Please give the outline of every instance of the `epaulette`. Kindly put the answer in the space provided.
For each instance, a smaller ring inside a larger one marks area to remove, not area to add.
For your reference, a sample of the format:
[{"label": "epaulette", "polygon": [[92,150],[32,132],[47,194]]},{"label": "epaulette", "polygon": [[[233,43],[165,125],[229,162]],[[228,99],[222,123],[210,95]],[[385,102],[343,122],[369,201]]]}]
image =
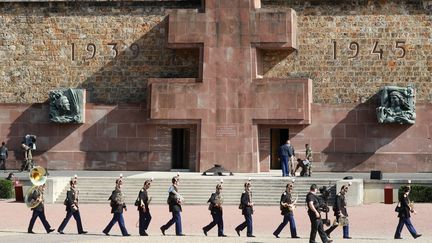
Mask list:
[{"label": "epaulette", "polygon": [[145,190],[143,189],[139,190],[142,192]]},{"label": "epaulette", "polygon": [[287,195],[287,193],[285,192],[283,192],[283,195]]}]

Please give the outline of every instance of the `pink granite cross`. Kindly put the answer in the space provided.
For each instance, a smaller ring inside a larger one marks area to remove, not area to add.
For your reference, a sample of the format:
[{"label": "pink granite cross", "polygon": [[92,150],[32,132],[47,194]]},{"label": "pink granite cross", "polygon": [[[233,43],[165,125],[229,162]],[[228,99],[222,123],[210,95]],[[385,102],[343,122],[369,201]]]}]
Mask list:
[{"label": "pink granite cross", "polygon": [[260,0],[203,0],[206,9],[203,13],[193,10],[176,10],[169,14],[168,45],[172,48],[199,48],[201,57],[200,77],[196,79],[156,79],[150,80],[149,106],[151,119],[163,119],[198,120],[198,162],[195,170],[202,171],[209,169],[215,164],[221,164],[229,170],[239,172],[260,172],[258,141],[258,124],[276,124],[283,127],[289,124],[310,124],[311,84],[310,79],[298,79],[260,78],[260,49],[285,49],[294,50],[296,46],[296,15],[294,10],[282,11],[272,11],[260,9]]}]

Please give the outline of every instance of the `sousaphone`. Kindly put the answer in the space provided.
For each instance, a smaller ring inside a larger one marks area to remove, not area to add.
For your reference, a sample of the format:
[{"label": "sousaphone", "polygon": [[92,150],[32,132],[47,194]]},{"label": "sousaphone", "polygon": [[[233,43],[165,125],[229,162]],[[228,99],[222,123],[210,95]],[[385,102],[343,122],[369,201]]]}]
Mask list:
[{"label": "sousaphone", "polygon": [[27,191],[25,195],[25,202],[28,208],[34,208],[38,206],[43,200],[36,200],[32,198],[33,193],[37,190],[39,190],[39,194],[40,194],[42,198],[42,191],[40,191],[39,186],[44,185],[46,182],[47,178],[47,174],[46,170],[42,167],[40,166],[36,166],[30,170],[29,175],[30,181],[32,182],[33,186],[29,189]]}]

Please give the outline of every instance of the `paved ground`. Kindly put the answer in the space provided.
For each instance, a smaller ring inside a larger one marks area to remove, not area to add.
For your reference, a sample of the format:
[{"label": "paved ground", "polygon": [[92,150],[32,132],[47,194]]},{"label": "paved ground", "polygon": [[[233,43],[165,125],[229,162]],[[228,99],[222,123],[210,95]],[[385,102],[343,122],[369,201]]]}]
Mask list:
[{"label": "paved ground", "polygon": [[[111,232],[112,236],[104,236],[101,232],[111,218],[109,204],[103,205],[88,204],[80,205],[84,228],[89,231],[88,235],[76,235],[76,223],[72,218],[65,230],[66,235],[60,235],[55,232],[48,235],[44,231],[41,223],[37,220],[34,230],[37,234],[32,236],[26,233],[29,220],[31,216],[31,211],[24,204],[11,201],[0,201],[1,218],[0,223],[0,242],[106,242],[111,239],[120,242],[135,242],[143,239],[138,236],[138,229],[136,225],[138,214],[135,207],[130,206],[128,211],[124,214],[127,228],[132,235],[131,237],[121,237],[119,228],[115,226]],[[211,230],[208,237],[203,236],[201,229],[205,224],[209,223],[211,218],[206,206],[184,206],[183,215],[183,230],[187,237],[175,237],[173,227],[167,231],[168,236],[161,236],[159,227],[171,218],[166,205],[150,205],[153,218],[148,231],[151,236],[145,239],[150,242],[165,242],[174,240],[180,242],[285,242],[289,235],[288,225],[281,235],[282,239],[275,239],[272,235],[273,230],[277,227],[282,218],[277,206],[256,206],[254,217],[254,234],[258,237],[253,239],[244,237],[246,232],[242,232],[242,237],[238,237],[233,228],[244,220],[241,213],[235,206],[226,206],[224,210],[225,232],[229,237],[225,239],[216,237],[216,229]],[[381,243],[394,242],[393,235],[398,220],[394,211],[395,205],[372,204],[349,208],[352,240],[342,240],[341,229],[336,229],[332,236],[335,242],[376,242]],[[432,236],[430,232],[432,221],[430,214],[432,210],[432,204],[415,204],[418,214],[412,217],[412,221],[418,232],[424,235],[415,242],[432,243]],[[308,242],[309,224],[305,208],[299,207],[295,214],[298,232],[302,239],[289,239],[290,242]],[[53,228],[57,228],[65,215],[64,206],[60,204],[48,204],[46,208],[46,215]],[[414,242],[413,238],[409,234],[405,228],[402,234],[403,239],[398,242]]]}]

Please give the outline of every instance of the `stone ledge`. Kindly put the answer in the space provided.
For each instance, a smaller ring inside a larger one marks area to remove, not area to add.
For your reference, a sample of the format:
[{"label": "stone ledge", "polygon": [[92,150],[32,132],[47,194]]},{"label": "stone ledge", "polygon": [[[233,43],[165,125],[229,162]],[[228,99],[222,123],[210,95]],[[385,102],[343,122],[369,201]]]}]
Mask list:
[{"label": "stone ledge", "polygon": [[184,2],[188,0],[4,0],[0,3],[5,3],[24,2]]}]

